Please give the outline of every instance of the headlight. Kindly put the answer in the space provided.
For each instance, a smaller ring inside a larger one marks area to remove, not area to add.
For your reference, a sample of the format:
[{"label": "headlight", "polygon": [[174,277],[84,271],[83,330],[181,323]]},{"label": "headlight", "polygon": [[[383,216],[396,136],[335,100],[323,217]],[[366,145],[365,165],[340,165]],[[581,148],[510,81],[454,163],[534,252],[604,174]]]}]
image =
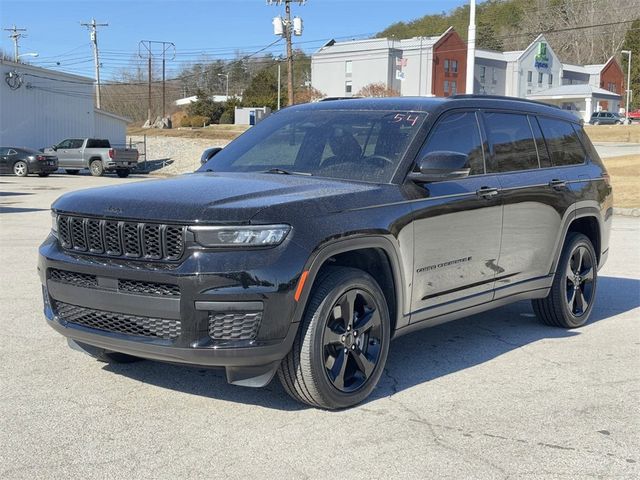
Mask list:
[{"label": "headlight", "polygon": [[291,228],[289,225],[259,225],[255,226],[198,226],[190,227],[190,229],[195,235],[196,242],[203,246],[213,247],[254,246],[254,247],[267,246],[274,246],[278,245],[285,239]]},{"label": "headlight", "polygon": [[52,224],[51,228],[51,232],[57,239],[58,235],[57,215],[57,214],[52,210],[51,213]]}]

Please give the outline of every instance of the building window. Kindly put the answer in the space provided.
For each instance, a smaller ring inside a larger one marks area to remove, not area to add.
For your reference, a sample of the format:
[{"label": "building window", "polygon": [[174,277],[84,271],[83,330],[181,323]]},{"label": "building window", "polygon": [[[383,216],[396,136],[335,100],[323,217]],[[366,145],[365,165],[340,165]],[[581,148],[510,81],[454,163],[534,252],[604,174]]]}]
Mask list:
[{"label": "building window", "polygon": [[451,60],[451,70],[453,73],[457,73],[458,71],[458,61],[456,60]]},{"label": "building window", "polygon": [[444,70],[445,72],[449,72],[449,61],[450,60],[446,59],[444,61]]},{"label": "building window", "polygon": [[544,74],[541,72],[539,72],[538,75],[538,85],[542,85],[543,81]]},{"label": "building window", "polygon": [[553,83],[553,74],[549,74],[548,79],[548,84],[551,86]]},{"label": "building window", "polygon": [[444,92],[445,96],[448,96],[449,92],[449,82],[448,80],[444,80]]},{"label": "building window", "polygon": [[352,74],[352,61],[346,61],[345,64],[345,72],[346,76],[351,76]]},{"label": "building window", "polygon": [[484,66],[480,66],[479,71],[480,79],[480,83],[483,84],[485,83],[486,79],[486,67]]},{"label": "building window", "polygon": [[496,67],[493,67],[492,70],[492,84],[495,85],[497,84],[497,71]]},{"label": "building window", "polygon": [[531,84],[532,82],[532,71],[528,71],[527,74],[527,80],[528,84]]},{"label": "building window", "polygon": [[457,91],[457,82],[455,81],[451,81],[451,95],[456,95]]},{"label": "building window", "polygon": [[612,92],[617,93],[617,88],[615,83],[611,82],[608,83],[608,87],[607,89]]},{"label": "building window", "polygon": [[348,95],[352,94],[352,82],[353,81],[349,80],[345,82],[345,93]]}]

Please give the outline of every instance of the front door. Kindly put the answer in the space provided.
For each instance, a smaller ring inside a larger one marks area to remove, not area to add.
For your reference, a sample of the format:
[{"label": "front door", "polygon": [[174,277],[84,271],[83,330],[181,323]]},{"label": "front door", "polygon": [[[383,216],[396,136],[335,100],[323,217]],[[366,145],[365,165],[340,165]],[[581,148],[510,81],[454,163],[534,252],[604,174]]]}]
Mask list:
[{"label": "front door", "polygon": [[412,322],[422,320],[455,310],[465,308],[492,300],[494,282],[499,254],[502,223],[502,207],[497,176],[485,174],[484,160],[486,147],[483,141],[477,111],[454,111],[446,114],[437,121],[418,157],[423,158],[427,153],[435,151],[453,151],[469,155],[470,176],[462,179],[429,183],[421,186],[423,198],[413,201],[413,218],[415,242],[412,299]]}]

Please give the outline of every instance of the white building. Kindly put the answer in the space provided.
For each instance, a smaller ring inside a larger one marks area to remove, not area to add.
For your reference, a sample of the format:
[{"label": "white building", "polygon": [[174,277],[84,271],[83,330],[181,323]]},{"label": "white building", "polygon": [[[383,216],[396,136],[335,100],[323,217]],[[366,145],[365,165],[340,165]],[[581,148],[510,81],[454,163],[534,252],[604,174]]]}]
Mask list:
[{"label": "white building", "polygon": [[526,49],[519,51],[500,52],[476,49],[474,76],[474,93],[502,95],[533,99],[556,105],[563,109],[574,111],[576,115],[585,121],[589,120],[593,112],[603,110],[618,112],[621,98],[618,92],[622,91],[622,71],[613,57],[603,65],[588,65],[582,66],[563,64],[548,43],[543,35],[539,35]]},{"label": "white building", "polygon": [[128,119],[94,108],[94,79],[0,59],[0,145],[24,146],[36,149],[52,145],[66,138],[79,138],[92,137],[108,139],[113,144],[124,144]]}]

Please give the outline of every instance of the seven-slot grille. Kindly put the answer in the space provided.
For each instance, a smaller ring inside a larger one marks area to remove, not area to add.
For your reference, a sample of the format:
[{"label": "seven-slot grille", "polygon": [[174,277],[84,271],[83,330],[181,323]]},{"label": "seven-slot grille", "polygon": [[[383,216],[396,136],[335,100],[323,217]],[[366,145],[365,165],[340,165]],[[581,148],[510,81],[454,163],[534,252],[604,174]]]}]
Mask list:
[{"label": "seven-slot grille", "polygon": [[64,321],[90,328],[110,332],[172,340],[180,336],[181,330],[181,322],[177,320],[147,317],[128,314],[104,311],[70,304],[54,300],[54,308],[59,318]]},{"label": "seven-slot grille", "polygon": [[185,248],[185,226],[146,223],[96,219],[62,215],[58,215],[58,235],[63,248],[79,252],[116,257],[136,258],[148,260],[159,260],[176,261],[181,258]]}]

